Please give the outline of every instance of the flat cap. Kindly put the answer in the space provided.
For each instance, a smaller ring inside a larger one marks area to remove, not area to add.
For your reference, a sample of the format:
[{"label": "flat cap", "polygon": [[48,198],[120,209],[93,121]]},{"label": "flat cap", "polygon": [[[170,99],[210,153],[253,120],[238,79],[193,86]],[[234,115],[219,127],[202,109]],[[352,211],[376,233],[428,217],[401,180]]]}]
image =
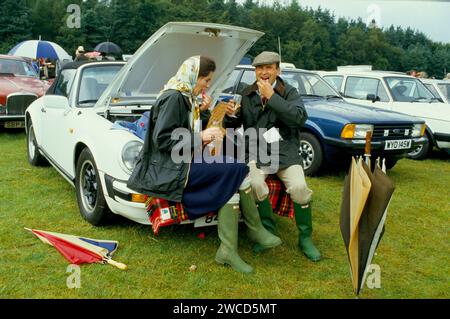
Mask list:
[{"label": "flat cap", "polygon": [[256,66],[269,64],[280,63],[280,55],[275,52],[264,51],[254,58],[252,65],[256,67]]}]

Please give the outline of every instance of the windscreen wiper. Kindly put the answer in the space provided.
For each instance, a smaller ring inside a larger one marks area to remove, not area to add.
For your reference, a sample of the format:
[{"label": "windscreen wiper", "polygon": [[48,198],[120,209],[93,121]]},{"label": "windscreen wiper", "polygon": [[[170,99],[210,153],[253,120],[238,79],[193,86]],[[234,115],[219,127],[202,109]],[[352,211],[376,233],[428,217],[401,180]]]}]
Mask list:
[{"label": "windscreen wiper", "polygon": [[95,103],[99,100],[95,99],[90,99],[81,101],[77,102],[80,104],[92,103]]},{"label": "windscreen wiper", "polygon": [[322,98],[324,97],[320,95],[308,94],[299,94],[303,97],[311,97]]},{"label": "windscreen wiper", "polygon": [[330,99],[334,98],[343,99],[341,96],[335,95],[328,95],[326,96],[327,100]]}]

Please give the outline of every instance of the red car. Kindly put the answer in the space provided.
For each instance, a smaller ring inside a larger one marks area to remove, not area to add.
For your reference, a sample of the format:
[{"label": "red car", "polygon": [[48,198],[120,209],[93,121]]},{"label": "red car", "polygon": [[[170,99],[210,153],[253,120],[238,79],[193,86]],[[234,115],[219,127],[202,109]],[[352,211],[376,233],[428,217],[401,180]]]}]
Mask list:
[{"label": "red car", "polygon": [[24,114],[27,107],[35,100],[45,94],[46,91],[50,85],[47,81],[42,81],[30,63],[23,58],[5,55],[0,55],[0,127],[11,128],[24,127]]}]

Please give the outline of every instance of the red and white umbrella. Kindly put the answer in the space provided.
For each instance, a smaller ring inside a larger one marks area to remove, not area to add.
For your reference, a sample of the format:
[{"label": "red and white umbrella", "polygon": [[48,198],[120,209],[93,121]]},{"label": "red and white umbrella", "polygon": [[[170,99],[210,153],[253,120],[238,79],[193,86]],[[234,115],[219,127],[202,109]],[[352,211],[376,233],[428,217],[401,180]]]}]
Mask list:
[{"label": "red and white umbrella", "polygon": [[118,242],[116,241],[94,239],[83,237],[59,233],[32,229],[24,228],[30,231],[42,241],[56,248],[70,263],[79,265],[85,263],[107,263],[123,270],[127,269],[127,265],[115,261],[111,259],[112,255],[118,249]]}]

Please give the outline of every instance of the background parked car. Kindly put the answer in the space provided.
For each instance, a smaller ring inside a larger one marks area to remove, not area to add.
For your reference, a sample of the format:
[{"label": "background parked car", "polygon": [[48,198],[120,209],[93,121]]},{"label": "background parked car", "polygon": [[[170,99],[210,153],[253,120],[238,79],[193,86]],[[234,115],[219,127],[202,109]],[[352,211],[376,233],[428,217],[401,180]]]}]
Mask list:
[{"label": "background parked car", "polygon": [[432,93],[435,97],[440,99],[445,103],[450,104],[450,81],[445,80],[429,79],[420,79],[424,84]]},{"label": "background parked car", "polygon": [[359,104],[386,110],[391,110],[418,117],[424,120],[427,126],[426,133],[427,142],[410,153],[410,157],[416,159],[425,159],[434,146],[435,146],[450,153],[450,108],[446,105],[438,100],[424,85],[419,79],[399,73],[379,71],[355,70],[351,68],[342,69],[338,68],[338,71],[328,72],[320,72],[324,79],[338,90],[348,102]]},{"label": "background parked car", "polygon": [[[305,174],[310,175],[316,174],[325,163],[340,163],[348,161],[351,155],[362,155],[364,151],[365,137],[368,130],[373,131],[372,152],[374,157],[380,156],[386,158],[387,167],[392,168],[399,159],[415,148],[424,144],[426,139],[422,137],[424,129],[424,121],[413,117],[390,111],[380,110],[348,103],[328,84],[319,76],[313,72],[290,68],[282,68],[281,78],[289,84],[297,88],[303,99],[309,117],[300,133],[300,151],[304,162]],[[225,93],[234,93],[239,92],[255,81],[255,72],[253,67],[240,65],[230,75],[225,86]]]},{"label": "background parked car", "polygon": [[38,75],[30,64],[23,58],[4,55],[0,55],[0,126],[7,128],[13,128],[24,127],[24,114],[26,109],[34,100],[43,95],[50,85],[47,81],[40,80]]}]

